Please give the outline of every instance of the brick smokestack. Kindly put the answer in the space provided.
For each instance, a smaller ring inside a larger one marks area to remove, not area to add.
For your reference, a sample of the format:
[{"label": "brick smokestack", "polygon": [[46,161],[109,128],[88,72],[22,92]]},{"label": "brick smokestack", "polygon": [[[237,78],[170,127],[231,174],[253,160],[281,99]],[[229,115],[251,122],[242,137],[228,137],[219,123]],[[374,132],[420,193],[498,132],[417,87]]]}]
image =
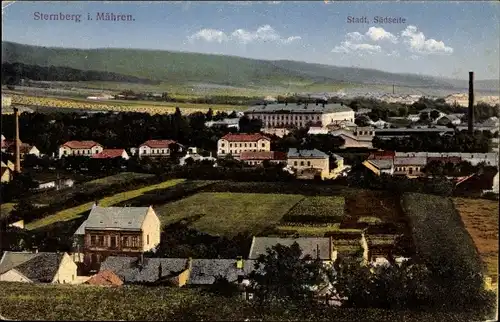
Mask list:
[{"label": "brick smokestack", "polygon": [[18,108],[13,108],[15,117],[15,171],[18,173],[22,172],[21,171],[20,158],[20,145],[19,124],[19,112]]},{"label": "brick smokestack", "polygon": [[468,132],[473,135],[474,130],[473,126],[474,122],[474,91],[473,87],[474,77],[474,72],[470,71],[472,72],[469,72],[469,84],[468,105]]}]

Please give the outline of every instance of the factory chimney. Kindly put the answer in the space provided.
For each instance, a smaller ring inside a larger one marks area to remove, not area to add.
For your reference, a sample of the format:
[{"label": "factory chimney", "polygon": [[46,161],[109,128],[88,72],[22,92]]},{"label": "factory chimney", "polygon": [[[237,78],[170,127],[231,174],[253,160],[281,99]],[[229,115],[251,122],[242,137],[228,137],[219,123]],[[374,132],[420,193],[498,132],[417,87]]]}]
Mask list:
[{"label": "factory chimney", "polygon": [[19,132],[19,112],[18,108],[13,108],[15,117],[15,171],[18,173],[22,172],[21,171],[20,158],[20,144],[21,144]]},{"label": "factory chimney", "polygon": [[474,72],[470,71],[472,72],[469,72],[469,87],[468,108],[468,130],[469,134],[473,134],[474,130],[473,128],[474,120],[474,91],[473,87],[474,77]]}]

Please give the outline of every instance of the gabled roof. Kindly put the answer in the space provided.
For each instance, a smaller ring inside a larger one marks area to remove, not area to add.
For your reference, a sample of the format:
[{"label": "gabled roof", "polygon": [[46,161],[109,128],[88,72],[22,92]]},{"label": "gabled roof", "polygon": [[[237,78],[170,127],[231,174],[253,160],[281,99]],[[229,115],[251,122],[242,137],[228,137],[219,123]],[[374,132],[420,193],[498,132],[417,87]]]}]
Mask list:
[{"label": "gabled roof", "polygon": [[426,165],[427,163],[427,158],[425,157],[396,157],[394,160],[394,164],[395,166],[400,165]]},{"label": "gabled roof", "polygon": [[[25,143],[21,143],[20,148],[20,153],[25,154],[30,152],[30,150],[35,146],[31,146],[30,144]],[[15,144],[12,144],[7,147],[7,151],[13,153],[15,152]]]},{"label": "gabled roof", "polygon": [[173,277],[185,270],[189,259],[181,258],[144,258],[143,264],[140,266],[140,259],[132,257],[128,257],[110,256],[101,264],[100,271],[107,270],[111,270],[117,275],[126,283],[150,283],[158,281],[160,277],[160,265],[161,267],[161,278]]},{"label": "gabled roof", "polygon": [[309,158],[328,158],[328,155],[323,152],[316,149],[310,150],[298,150],[295,148],[290,148],[287,154],[288,158],[302,158],[300,157]]},{"label": "gabled roof", "polygon": [[102,146],[102,145],[94,141],[69,141],[61,145],[68,147],[72,149],[90,149],[95,146]]},{"label": "gabled roof", "polygon": [[224,277],[230,282],[236,282],[239,274],[249,274],[254,268],[254,260],[245,260],[243,263],[243,269],[237,269],[237,260],[233,259],[193,259],[189,278],[187,284],[193,285],[205,285],[214,284],[216,277]]},{"label": "gabled roof", "polygon": [[393,159],[396,154],[394,151],[373,151],[375,152],[371,152],[368,158],[369,160],[376,159]]},{"label": "gabled roof", "polygon": [[58,271],[62,259],[65,253],[56,253],[42,252],[38,253],[18,252],[14,252],[6,251],[0,262],[0,275],[12,269],[14,269],[29,279],[34,282],[51,282]]},{"label": "gabled roof", "polygon": [[114,286],[119,286],[123,285],[123,282],[118,275],[116,275],[113,271],[109,270],[102,270],[97,273],[97,274],[93,276],[84,283],[87,284],[95,285]]},{"label": "gabled roof", "polygon": [[241,133],[237,134],[230,133],[225,135],[220,139],[222,140],[226,140],[230,142],[255,142],[259,140],[266,140],[270,141],[270,138],[267,137],[259,133],[255,134],[245,134]]},{"label": "gabled roof", "polygon": [[253,237],[253,238],[248,259],[257,259],[262,254],[267,254],[267,249],[278,244],[289,246],[296,242],[298,243],[302,250],[302,256],[309,255],[314,259],[317,257],[319,250],[319,257],[323,260],[332,260],[331,255],[332,243],[330,238],[286,238],[264,237]]},{"label": "gabled roof", "polygon": [[85,229],[107,229],[130,230],[136,231],[141,229],[143,222],[150,207],[107,207],[93,206],[93,207],[86,221],[79,227],[75,233],[77,235],[85,235]]},{"label": "gabled roof", "polygon": [[147,146],[151,148],[169,148],[171,144],[177,144],[177,142],[173,140],[148,140],[138,147]]},{"label": "gabled roof", "polygon": [[124,149],[103,149],[103,151],[99,153],[92,156],[92,158],[99,159],[105,159],[112,158],[121,157],[122,155],[125,151]]},{"label": "gabled roof", "polygon": [[1,169],[1,176],[3,176],[6,172],[11,171],[8,167],[4,166],[6,167],[2,166]]},{"label": "gabled roof", "polygon": [[393,159],[368,159],[370,160],[366,160],[375,167],[381,170],[384,170],[391,169],[393,165],[394,164]]}]

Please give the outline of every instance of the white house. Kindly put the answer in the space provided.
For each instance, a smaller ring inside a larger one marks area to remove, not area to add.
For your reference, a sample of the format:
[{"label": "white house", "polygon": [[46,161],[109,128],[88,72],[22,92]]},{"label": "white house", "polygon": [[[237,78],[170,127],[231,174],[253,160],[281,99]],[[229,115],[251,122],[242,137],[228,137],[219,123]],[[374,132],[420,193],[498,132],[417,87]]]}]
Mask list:
[{"label": "white house", "polygon": [[270,151],[270,147],[271,139],[261,134],[244,134],[240,133],[238,134],[228,134],[219,139],[218,142],[217,157],[223,157],[228,154],[230,154],[237,158],[242,152],[247,151],[251,151],[255,152],[262,151]]},{"label": "white house", "polygon": [[171,153],[171,149],[172,145],[177,145],[179,148],[179,152],[182,151],[182,145],[178,144],[175,140],[148,140],[139,146],[138,149],[139,157],[147,156],[150,157],[169,157]]},{"label": "white house", "polygon": [[190,157],[193,161],[201,161],[205,160],[212,161],[214,162],[214,166],[216,166],[216,158],[212,157],[212,153],[211,152],[209,157],[205,157],[199,154],[196,147],[189,147],[187,150],[187,154],[181,158],[179,160],[179,164],[183,167],[186,163],[186,159],[187,161]]},{"label": "white house", "polygon": [[91,141],[69,141],[60,146],[59,151],[59,158],[62,158],[64,156],[92,156],[99,153],[103,151],[103,146],[97,142]]}]

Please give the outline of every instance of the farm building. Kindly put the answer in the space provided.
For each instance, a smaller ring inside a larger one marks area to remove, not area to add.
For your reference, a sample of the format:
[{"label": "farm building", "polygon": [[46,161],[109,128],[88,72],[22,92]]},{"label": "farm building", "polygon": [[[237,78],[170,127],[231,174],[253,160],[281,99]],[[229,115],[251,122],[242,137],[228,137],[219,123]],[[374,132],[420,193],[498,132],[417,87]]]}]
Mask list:
[{"label": "farm building", "polygon": [[33,253],[27,252],[14,252],[6,251],[0,261],[0,281],[20,282],[31,283],[74,283],[77,277],[77,266],[67,253],[61,253],[37,252]]},{"label": "farm building", "polygon": [[245,163],[251,165],[262,165],[264,161],[268,161],[271,163],[285,163],[286,165],[287,159],[287,154],[283,152],[275,151],[260,151],[256,152],[250,151],[245,151],[241,153],[241,154],[239,159]]},{"label": "farm building", "polygon": [[212,152],[209,153],[209,156],[202,156],[202,155],[198,153],[198,149],[195,147],[189,147],[186,152],[186,155],[179,159],[179,163],[182,167],[183,166],[185,165],[187,160],[191,159],[196,162],[196,161],[200,161],[200,162],[205,160],[214,162],[214,166],[216,166],[216,158],[212,157]]},{"label": "farm building", "polygon": [[287,158],[287,162],[288,168],[292,169],[296,173],[297,177],[314,178],[314,176],[319,175],[322,179],[330,177],[329,160],[329,156],[323,152],[316,149],[312,150],[298,150],[294,148],[290,148],[288,152]]},{"label": "farm building", "polygon": [[121,158],[125,160],[127,160],[130,158],[128,154],[125,150],[126,149],[103,149],[101,152],[96,154],[91,157],[94,159],[106,159]]},{"label": "farm building", "polygon": [[177,148],[180,153],[184,147],[177,142],[173,140],[148,140],[139,146],[137,150],[139,157],[169,157],[172,151],[170,150],[173,148]]},{"label": "farm building", "polygon": [[332,262],[336,260],[337,256],[337,251],[334,250],[331,238],[286,238],[264,237],[253,237],[248,259],[255,260],[261,255],[266,255],[267,249],[279,244],[286,246],[291,246],[296,242],[302,250],[302,256],[310,255],[314,259],[318,258],[326,262]]}]

